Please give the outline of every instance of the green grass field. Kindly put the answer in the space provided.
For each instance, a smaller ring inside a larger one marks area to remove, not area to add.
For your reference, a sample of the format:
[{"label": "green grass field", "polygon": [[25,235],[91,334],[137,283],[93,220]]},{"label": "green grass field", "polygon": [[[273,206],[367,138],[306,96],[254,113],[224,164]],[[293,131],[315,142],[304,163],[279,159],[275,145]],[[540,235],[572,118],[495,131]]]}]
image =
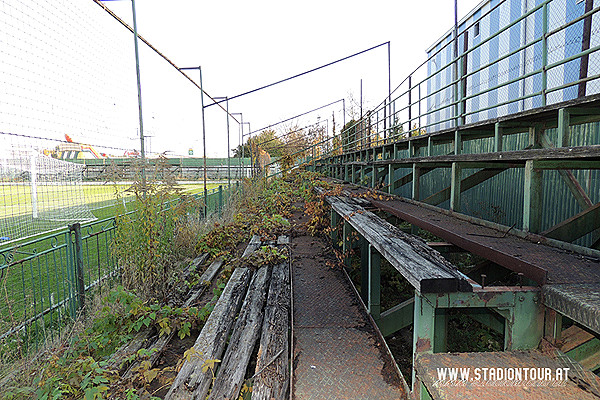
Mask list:
[{"label": "green grass field", "polygon": [[[23,241],[7,244],[0,249],[0,335],[34,317],[27,329],[16,332],[4,340],[0,340],[0,356],[4,357],[18,349],[26,342],[37,343],[56,329],[69,314],[70,303],[61,303],[72,294],[74,274],[71,260],[73,256],[67,250],[68,234],[60,231],[51,234],[45,233],[36,234]],[[85,284],[89,285],[117,267],[111,253],[113,221],[108,220],[82,226],[83,244],[84,276]],[[88,204],[97,219],[102,220],[115,216],[114,185],[83,185]],[[28,197],[21,187],[4,185],[0,189],[0,206],[6,210],[7,197],[13,196],[24,201],[31,201],[30,192]],[[203,193],[202,183],[183,186],[185,194]],[[209,203],[213,208],[216,203],[216,195],[211,195]],[[212,189],[220,185],[211,183],[206,189]],[[121,185],[120,190],[126,189],[127,185]],[[54,192],[47,193],[60,193],[60,187]],[[0,218],[0,229],[4,221]],[[95,207],[104,203],[105,207]],[[10,221],[18,221],[13,216]],[[23,214],[23,218],[32,216]]]},{"label": "green grass field", "polygon": [[[53,209],[87,205],[90,210],[106,207],[113,204],[117,193],[120,193],[126,200],[133,195],[125,191],[131,186],[123,184],[116,185],[110,184],[56,185],[39,183],[37,187],[37,207],[39,212]],[[15,216],[31,214],[33,209],[32,190],[29,183],[0,184],[0,219]],[[181,185],[185,194],[202,193],[204,184],[198,183]],[[208,182],[207,189],[209,190],[220,185]]]}]

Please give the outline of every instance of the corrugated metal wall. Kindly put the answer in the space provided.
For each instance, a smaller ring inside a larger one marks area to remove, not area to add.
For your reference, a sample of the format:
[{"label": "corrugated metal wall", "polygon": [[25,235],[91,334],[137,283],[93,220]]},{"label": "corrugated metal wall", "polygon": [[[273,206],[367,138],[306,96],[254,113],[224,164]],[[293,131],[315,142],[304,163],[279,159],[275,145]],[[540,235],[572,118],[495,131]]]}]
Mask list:
[{"label": "corrugated metal wall", "polygon": [[[514,168],[503,172],[473,188],[462,193],[461,208],[462,213],[509,226],[514,225],[518,228],[522,228],[524,181],[524,172],[522,168]],[[582,211],[580,207],[558,171],[545,170],[543,174],[544,189],[542,231]],[[450,170],[439,168],[421,176],[421,200],[445,188],[450,186]],[[580,146],[600,144],[600,123],[591,123],[571,127],[569,146]],[[573,170],[572,172],[586,192],[594,204],[600,202],[600,170]],[[493,148],[493,138],[464,141],[462,152],[466,154],[491,152]],[[503,146],[505,151],[525,149],[529,144],[528,132],[504,137]],[[443,155],[452,153],[454,144],[433,145],[433,155]],[[395,193],[408,198],[412,198],[412,184],[410,183],[398,189]],[[413,171],[409,167],[396,170],[395,179],[398,179]],[[575,243],[589,247],[592,243],[592,235],[588,235]],[[546,130],[547,138],[554,143],[557,136],[556,129]],[[477,171],[476,169],[464,169],[462,174],[463,179]],[[408,157],[407,151],[399,152],[398,158]],[[445,201],[440,207],[449,209],[449,201]],[[425,155],[425,148],[421,148],[416,155]]]}]

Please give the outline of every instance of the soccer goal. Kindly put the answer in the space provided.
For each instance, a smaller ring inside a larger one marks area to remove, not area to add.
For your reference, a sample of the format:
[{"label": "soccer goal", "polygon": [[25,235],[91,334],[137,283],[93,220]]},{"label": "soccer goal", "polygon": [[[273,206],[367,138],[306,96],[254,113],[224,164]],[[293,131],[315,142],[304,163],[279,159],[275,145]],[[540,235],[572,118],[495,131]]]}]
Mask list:
[{"label": "soccer goal", "polygon": [[83,166],[73,163],[53,158],[36,149],[8,147],[0,150],[0,245],[63,227],[76,222],[85,222],[95,219],[86,202],[82,186],[82,174]]}]

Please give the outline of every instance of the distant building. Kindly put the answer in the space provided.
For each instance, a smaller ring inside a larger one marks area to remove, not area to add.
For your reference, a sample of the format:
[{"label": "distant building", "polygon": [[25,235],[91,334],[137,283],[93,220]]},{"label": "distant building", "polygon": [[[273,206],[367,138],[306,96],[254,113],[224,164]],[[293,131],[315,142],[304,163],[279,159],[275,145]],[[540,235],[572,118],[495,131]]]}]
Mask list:
[{"label": "distant building", "polygon": [[[580,77],[593,77],[600,73],[600,55],[596,52],[563,63],[559,63],[588,49],[593,49],[600,44],[600,14],[594,14],[571,24],[593,6],[594,0],[492,0],[482,2],[458,23],[458,69],[459,85],[452,85],[456,63],[453,63],[454,37],[453,28],[428,49],[427,78],[427,89],[428,131],[432,132],[454,127],[456,122],[453,102],[456,96],[459,109],[463,109],[464,117],[458,123],[467,124],[543,106],[544,101],[542,93],[546,93],[545,104],[552,104],[574,99],[581,96],[599,93],[600,86],[598,78],[579,83]],[[542,68],[544,59],[544,25],[547,33],[553,33],[547,37],[546,66],[552,67],[547,70],[546,85],[544,89]],[[522,15],[527,17],[515,23]]]}]

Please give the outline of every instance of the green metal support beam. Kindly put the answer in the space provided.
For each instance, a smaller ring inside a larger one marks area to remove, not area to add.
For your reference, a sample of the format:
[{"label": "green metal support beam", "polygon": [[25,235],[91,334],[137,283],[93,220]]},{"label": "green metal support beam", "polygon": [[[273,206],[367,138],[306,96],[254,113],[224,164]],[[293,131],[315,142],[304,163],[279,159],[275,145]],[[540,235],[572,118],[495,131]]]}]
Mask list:
[{"label": "green metal support beam", "polygon": [[506,319],[505,332],[505,351],[534,349],[537,348],[542,338],[544,325],[544,314],[541,302],[540,293],[532,291],[532,292],[517,293],[514,307]]},{"label": "green metal support beam", "polygon": [[454,134],[454,154],[459,155],[457,154],[461,154],[462,150],[462,138],[461,131],[457,130]]},{"label": "green metal support beam", "polygon": [[420,186],[421,168],[418,167],[417,163],[413,164],[412,181],[412,199],[418,201],[420,200]]},{"label": "green metal support beam", "polygon": [[600,169],[600,161],[578,160],[534,160],[534,169],[562,170],[583,169]]},{"label": "green metal support beam", "polygon": [[381,276],[381,256],[370,243],[368,246],[368,270],[369,274],[368,285],[369,291],[367,307],[369,312],[375,321],[380,320],[381,308],[381,286],[380,282]]},{"label": "green metal support beam", "polygon": [[460,207],[461,199],[460,199],[462,175],[462,169],[459,163],[454,162],[452,165],[451,176],[450,199],[450,209],[457,212],[460,212]]},{"label": "green metal support beam", "polygon": [[533,127],[529,127],[528,134],[529,132],[529,147],[532,148],[542,148],[542,144],[541,140],[543,132],[542,128],[538,126],[531,126]]},{"label": "green metal support beam", "polygon": [[351,260],[350,255],[352,243],[351,245],[351,233],[352,227],[348,222],[344,220],[342,229],[343,235],[343,245],[342,249],[344,261],[344,265],[347,267],[351,267]]},{"label": "green metal support beam", "polygon": [[558,129],[557,127],[558,138],[557,145],[561,147],[567,147],[569,142],[570,124],[570,112],[566,109],[562,108],[558,110]]},{"label": "green metal support beam", "polygon": [[361,286],[360,294],[364,304],[368,304],[369,298],[369,287],[368,283],[369,275],[369,245],[368,241],[361,236],[360,238],[361,258],[361,278],[360,282]]},{"label": "green metal support beam", "polygon": [[378,322],[378,326],[383,336],[387,336],[413,324],[414,312],[414,298],[411,298],[381,313],[381,317]]},{"label": "green metal support beam", "polygon": [[[434,339],[435,309],[432,303],[425,297],[415,293],[414,306],[414,314],[413,318],[414,322],[413,331],[413,355],[424,353],[433,353]],[[416,381],[415,370],[413,367],[412,375],[413,391],[415,390],[415,383]]]},{"label": "green metal support beam", "polygon": [[387,173],[388,181],[388,186],[387,184],[388,193],[393,195],[394,193],[394,189],[395,169],[393,165],[393,164],[389,164],[388,167],[388,175]]},{"label": "green metal support beam", "polygon": [[497,122],[494,126],[494,152],[499,152],[503,150],[503,129],[501,125],[501,123]]},{"label": "green metal support beam", "polygon": [[552,238],[568,242],[572,242],[595,230],[600,228],[600,203],[599,203],[591,207],[560,223],[541,233],[543,235]]},{"label": "green metal support beam", "polygon": [[[479,171],[478,171],[462,180],[460,187],[461,193],[480,184],[504,171],[504,169],[484,169]],[[451,186],[450,186],[428,197],[422,201],[429,204],[438,205],[451,198]]]},{"label": "green metal support beam", "polygon": [[534,169],[533,160],[527,160],[525,167],[524,201],[523,210],[523,230],[535,233],[540,232],[542,211],[543,189],[542,171]]},{"label": "green metal support beam", "polygon": [[443,352],[447,352],[447,338],[448,316],[448,309],[435,309],[434,335],[434,341],[433,345],[435,353]]},{"label": "green metal support beam", "polygon": [[491,311],[491,309],[485,308],[469,308],[466,312],[469,317],[479,322],[485,326],[490,328],[495,331],[503,335],[505,326],[504,319],[497,314]]}]

